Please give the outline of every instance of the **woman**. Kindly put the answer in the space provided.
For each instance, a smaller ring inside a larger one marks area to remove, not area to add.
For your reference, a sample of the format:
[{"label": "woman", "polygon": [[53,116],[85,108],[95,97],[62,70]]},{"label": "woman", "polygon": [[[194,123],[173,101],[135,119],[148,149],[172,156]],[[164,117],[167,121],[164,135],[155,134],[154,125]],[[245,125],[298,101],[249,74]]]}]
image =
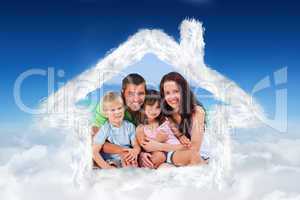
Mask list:
[{"label": "woman", "polygon": [[[164,114],[173,123],[174,127],[173,129],[179,137],[183,141],[188,145],[188,150],[177,149],[171,145],[157,142],[146,137],[142,138],[141,146],[148,151],[158,151],[173,152],[168,160],[176,166],[181,166],[185,165],[193,160],[193,164],[207,163],[207,157],[203,158],[199,154],[203,140],[205,125],[205,111],[202,105],[198,103],[185,78],[180,74],[176,72],[170,72],[163,77],[160,84],[160,91],[162,99],[163,99],[162,108]],[[145,167],[150,167],[153,165],[149,165],[149,156],[141,156],[141,162]]]}]

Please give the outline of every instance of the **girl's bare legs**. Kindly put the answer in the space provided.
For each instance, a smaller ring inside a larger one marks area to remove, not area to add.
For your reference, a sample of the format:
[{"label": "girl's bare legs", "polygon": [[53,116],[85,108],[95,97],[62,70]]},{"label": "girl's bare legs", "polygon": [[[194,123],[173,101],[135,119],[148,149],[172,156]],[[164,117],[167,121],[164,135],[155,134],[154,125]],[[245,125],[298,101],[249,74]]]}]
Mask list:
[{"label": "girl's bare legs", "polygon": [[184,150],[180,151],[177,151],[173,153],[172,159],[173,163],[177,166],[195,165],[202,163],[201,162],[200,156],[198,152],[193,150]]},{"label": "girl's bare legs", "polygon": [[157,169],[160,165],[166,161],[166,157],[164,152],[158,151],[153,152],[151,153],[152,157],[151,155],[151,160],[154,165],[154,168]]}]

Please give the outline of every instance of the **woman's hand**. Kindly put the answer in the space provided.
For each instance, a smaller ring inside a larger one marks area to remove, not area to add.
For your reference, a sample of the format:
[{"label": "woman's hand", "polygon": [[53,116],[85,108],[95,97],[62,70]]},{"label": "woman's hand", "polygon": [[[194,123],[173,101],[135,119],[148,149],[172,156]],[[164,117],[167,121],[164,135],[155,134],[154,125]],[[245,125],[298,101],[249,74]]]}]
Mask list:
[{"label": "woman's hand", "polygon": [[159,131],[156,136],[156,141],[163,143],[167,141],[168,140],[168,136],[165,132],[161,131]]},{"label": "woman's hand", "polygon": [[145,167],[149,168],[154,169],[154,165],[151,160],[152,155],[150,154],[152,153],[142,152],[138,155],[140,155],[139,158],[139,164],[141,167]]},{"label": "woman's hand", "polygon": [[191,148],[191,143],[190,139],[189,139],[184,135],[183,135],[178,138],[181,144],[184,145],[185,148]]},{"label": "woman's hand", "polygon": [[151,152],[156,151],[160,151],[160,146],[161,148],[160,144],[162,144],[154,140],[149,139],[148,137],[144,137],[144,140],[141,145],[146,151]]},{"label": "woman's hand", "polygon": [[181,134],[178,128],[178,124],[177,126],[174,122],[169,121],[169,126],[171,130],[174,134],[174,135],[178,137],[178,136],[182,135],[182,132]]}]

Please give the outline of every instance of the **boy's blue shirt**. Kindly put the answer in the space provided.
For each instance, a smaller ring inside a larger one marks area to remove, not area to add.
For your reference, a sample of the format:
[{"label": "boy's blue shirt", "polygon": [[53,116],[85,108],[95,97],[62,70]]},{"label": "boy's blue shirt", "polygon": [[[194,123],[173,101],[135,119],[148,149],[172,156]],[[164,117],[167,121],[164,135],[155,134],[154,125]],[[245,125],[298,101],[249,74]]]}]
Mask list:
[{"label": "boy's blue shirt", "polygon": [[[134,124],[133,124],[126,120],[123,120],[121,125],[119,128],[114,126],[107,121],[101,128],[97,134],[94,143],[97,144],[104,144],[106,140],[113,144],[114,144],[127,148],[132,148],[134,144],[136,133]],[[116,154],[110,154],[112,158],[117,157],[119,156]]]}]

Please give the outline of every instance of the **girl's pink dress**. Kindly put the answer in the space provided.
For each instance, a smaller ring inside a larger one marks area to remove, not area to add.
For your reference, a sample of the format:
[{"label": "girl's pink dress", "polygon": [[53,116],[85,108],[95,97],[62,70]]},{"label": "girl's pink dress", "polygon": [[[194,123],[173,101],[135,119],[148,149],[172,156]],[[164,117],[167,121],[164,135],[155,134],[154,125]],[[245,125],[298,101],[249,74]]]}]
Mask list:
[{"label": "girl's pink dress", "polygon": [[171,144],[180,144],[179,140],[176,137],[172,131],[169,124],[169,121],[166,121],[158,127],[153,131],[152,131],[144,126],[144,132],[149,138],[154,140],[156,137],[157,133],[161,132],[167,134],[168,136],[168,141],[167,139],[166,143]]}]

